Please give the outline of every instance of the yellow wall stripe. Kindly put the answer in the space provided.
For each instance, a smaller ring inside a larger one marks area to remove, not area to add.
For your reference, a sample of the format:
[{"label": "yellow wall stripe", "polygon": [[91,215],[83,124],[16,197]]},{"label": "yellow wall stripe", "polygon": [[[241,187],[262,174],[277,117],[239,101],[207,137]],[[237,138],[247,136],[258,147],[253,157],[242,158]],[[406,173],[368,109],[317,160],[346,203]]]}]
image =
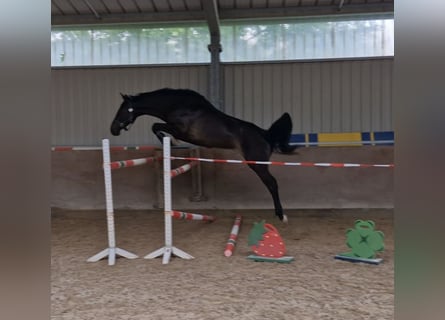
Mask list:
[{"label": "yellow wall stripe", "polygon": [[343,142],[357,142],[357,146],[363,145],[359,142],[362,142],[362,136],[360,132],[354,132],[350,133],[319,133],[318,136],[318,140],[319,146],[341,146],[346,145],[341,143]]}]

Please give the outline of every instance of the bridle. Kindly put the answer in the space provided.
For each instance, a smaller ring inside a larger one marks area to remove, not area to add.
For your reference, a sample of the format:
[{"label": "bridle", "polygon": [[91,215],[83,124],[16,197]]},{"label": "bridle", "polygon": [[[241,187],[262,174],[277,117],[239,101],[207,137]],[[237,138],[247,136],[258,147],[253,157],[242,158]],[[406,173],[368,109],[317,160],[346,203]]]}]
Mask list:
[{"label": "bridle", "polygon": [[119,124],[120,128],[126,130],[124,131],[128,131],[134,122],[135,120],[134,112],[134,108],[131,106],[131,102],[130,105],[127,111],[128,111],[130,116],[126,125],[124,123],[120,122]]}]

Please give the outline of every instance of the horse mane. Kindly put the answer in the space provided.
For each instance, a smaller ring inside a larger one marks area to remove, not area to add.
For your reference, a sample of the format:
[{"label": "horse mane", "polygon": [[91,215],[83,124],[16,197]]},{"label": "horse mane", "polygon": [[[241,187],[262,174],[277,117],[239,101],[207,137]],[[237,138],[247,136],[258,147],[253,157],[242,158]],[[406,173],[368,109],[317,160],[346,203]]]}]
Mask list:
[{"label": "horse mane", "polygon": [[148,97],[153,96],[181,96],[185,94],[191,96],[195,96],[195,97],[203,99],[207,101],[207,100],[204,96],[197,92],[193,90],[189,89],[176,89],[165,87],[167,88],[158,89],[153,91],[147,92],[143,92],[136,95],[128,96],[132,99],[135,99]]}]

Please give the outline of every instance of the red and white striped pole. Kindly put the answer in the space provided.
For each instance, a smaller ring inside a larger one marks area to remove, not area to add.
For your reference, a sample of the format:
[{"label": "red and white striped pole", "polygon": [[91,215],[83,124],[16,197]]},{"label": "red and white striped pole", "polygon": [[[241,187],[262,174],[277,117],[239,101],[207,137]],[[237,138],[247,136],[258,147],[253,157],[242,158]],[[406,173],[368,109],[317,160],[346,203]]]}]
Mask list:
[{"label": "red and white striped pole", "polygon": [[237,215],[234,222],[230,235],[225,248],[224,254],[226,257],[230,257],[233,253],[235,246],[240,227],[241,225],[242,219],[241,215]]},{"label": "red and white striped pole", "polygon": [[171,176],[172,178],[184,173],[190,170],[190,169],[198,164],[198,161],[195,161],[188,163],[181,166],[175,169],[171,170]]},{"label": "red and white striped pole", "polygon": [[[103,150],[103,147],[97,146],[56,146],[51,148],[52,151],[94,151]],[[122,151],[126,150],[133,151],[139,150],[140,151],[148,151],[158,149],[158,147],[154,146],[150,146],[146,145],[148,146],[109,146],[109,150],[112,151]]]},{"label": "red and white striped pole", "polygon": [[172,160],[181,160],[196,161],[218,163],[245,164],[273,165],[288,166],[318,167],[324,167],[347,168],[354,168],[352,167],[367,168],[373,167],[380,168],[393,168],[395,164],[367,164],[345,163],[334,163],[312,162],[292,162],[270,161],[264,161],[242,160],[237,160],[215,159],[202,158],[186,157],[171,157]]},{"label": "red and white striped pole", "polygon": [[148,158],[143,158],[127,160],[115,161],[110,163],[111,170],[112,169],[117,169],[121,168],[137,166],[153,162],[162,158],[158,157],[146,157]]},{"label": "red and white striped pole", "polygon": [[182,212],[183,211],[172,210],[171,212],[171,216],[176,219],[187,220],[195,220],[210,221],[214,221],[215,219],[215,217],[207,215],[198,214],[194,213]]}]

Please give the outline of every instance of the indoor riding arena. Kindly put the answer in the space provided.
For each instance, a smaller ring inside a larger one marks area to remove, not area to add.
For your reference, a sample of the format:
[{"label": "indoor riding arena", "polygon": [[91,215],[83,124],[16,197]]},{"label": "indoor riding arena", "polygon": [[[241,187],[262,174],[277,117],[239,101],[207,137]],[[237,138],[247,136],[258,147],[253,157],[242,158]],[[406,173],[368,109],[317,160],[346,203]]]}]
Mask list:
[{"label": "indoor riding arena", "polygon": [[[393,222],[394,134],[392,102],[394,46],[394,0],[327,0],[263,1],[233,0],[113,0],[52,0],[51,62],[52,184],[51,207],[51,318],[55,320],[292,319],[305,320],[394,319],[394,226]],[[162,100],[136,102],[139,97],[148,97],[162,88],[185,89],[214,107],[217,118],[197,120],[205,112],[185,97],[169,105],[172,90],[161,90]],[[172,108],[175,119],[150,109],[164,105]],[[292,126],[279,127],[289,114]],[[272,150],[271,157],[254,158]],[[216,119],[225,123],[237,124],[224,128]]]}]

